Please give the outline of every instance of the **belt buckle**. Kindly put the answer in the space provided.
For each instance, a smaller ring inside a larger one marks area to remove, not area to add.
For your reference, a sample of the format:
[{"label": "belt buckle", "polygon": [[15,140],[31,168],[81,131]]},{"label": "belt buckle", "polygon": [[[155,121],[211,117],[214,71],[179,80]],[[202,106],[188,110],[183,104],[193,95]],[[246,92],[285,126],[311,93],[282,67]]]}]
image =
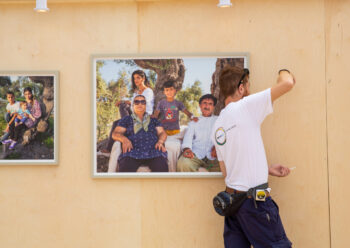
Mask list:
[{"label": "belt buckle", "polygon": [[265,189],[261,190],[257,189],[255,193],[255,200],[258,201],[265,201],[267,196]]}]

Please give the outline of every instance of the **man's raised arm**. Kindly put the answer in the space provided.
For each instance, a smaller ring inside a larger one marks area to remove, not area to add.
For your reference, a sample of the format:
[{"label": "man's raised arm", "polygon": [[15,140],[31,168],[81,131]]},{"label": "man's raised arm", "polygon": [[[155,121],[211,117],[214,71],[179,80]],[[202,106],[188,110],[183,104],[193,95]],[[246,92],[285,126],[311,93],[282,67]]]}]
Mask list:
[{"label": "man's raised arm", "polygon": [[280,69],[279,74],[277,81],[277,84],[271,88],[271,101],[273,102],[281,96],[288,92],[292,89],[295,84],[295,79],[293,75],[287,70],[281,70]]}]

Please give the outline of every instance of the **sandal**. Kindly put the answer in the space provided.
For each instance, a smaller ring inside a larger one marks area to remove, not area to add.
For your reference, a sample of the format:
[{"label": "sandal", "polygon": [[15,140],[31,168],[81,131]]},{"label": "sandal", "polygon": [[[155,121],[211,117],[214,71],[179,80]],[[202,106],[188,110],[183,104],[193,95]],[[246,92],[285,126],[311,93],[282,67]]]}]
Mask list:
[{"label": "sandal", "polygon": [[15,141],[13,141],[9,147],[10,150],[14,149],[15,145],[16,147],[17,142]]},{"label": "sandal", "polygon": [[13,142],[13,140],[9,139],[2,141],[2,144],[9,144]]}]

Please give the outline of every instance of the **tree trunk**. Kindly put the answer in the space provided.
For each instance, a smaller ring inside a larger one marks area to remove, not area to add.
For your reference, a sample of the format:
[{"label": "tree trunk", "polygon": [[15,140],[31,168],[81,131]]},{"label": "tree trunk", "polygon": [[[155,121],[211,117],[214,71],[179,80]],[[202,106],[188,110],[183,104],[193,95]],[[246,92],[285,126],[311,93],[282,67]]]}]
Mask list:
[{"label": "tree trunk", "polygon": [[215,115],[219,115],[222,108],[223,109],[224,107],[224,98],[220,95],[219,76],[223,68],[227,66],[235,66],[239,67],[243,69],[244,67],[244,58],[218,58],[216,62],[216,69],[212,76],[211,92],[218,100],[217,104],[215,108],[214,113]]},{"label": "tree trunk", "polygon": [[175,87],[178,92],[181,88],[184,81],[185,71],[184,61],[181,59],[135,59],[134,62],[142,68],[147,69],[154,70],[157,74],[157,79],[155,85],[154,93],[155,97],[154,101],[155,107],[159,101],[165,97],[163,93],[163,85],[167,80],[171,80],[175,81]]}]

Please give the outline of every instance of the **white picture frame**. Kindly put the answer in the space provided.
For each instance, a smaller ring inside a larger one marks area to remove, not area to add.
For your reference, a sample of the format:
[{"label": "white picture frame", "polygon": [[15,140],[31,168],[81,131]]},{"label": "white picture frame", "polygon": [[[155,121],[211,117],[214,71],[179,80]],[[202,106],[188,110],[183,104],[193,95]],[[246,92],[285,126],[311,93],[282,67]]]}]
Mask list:
[{"label": "white picture frame", "polygon": [[[19,99],[16,100],[24,101],[23,90],[26,87],[31,87],[33,91],[34,99],[39,100],[42,113],[33,129],[34,134],[30,136],[31,140],[26,145],[22,145],[25,137],[21,136],[18,143],[14,149],[10,151],[8,145],[1,144],[0,151],[0,166],[21,165],[58,165],[59,147],[59,136],[58,138],[59,123],[58,119],[59,113],[58,101],[59,93],[59,71],[0,71],[0,79],[5,80],[0,83],[4,84],[1,91],[8,90],[13,91]],[[3,114],[7,104],[6,99],[6,93],[2,92],[0,99],[0,108]],[[47,128],[38,128],[38,122],[47,123]],[[2,114],[0,118],[4,118]],[[3,135],[3,129],[1,134]]]}]

